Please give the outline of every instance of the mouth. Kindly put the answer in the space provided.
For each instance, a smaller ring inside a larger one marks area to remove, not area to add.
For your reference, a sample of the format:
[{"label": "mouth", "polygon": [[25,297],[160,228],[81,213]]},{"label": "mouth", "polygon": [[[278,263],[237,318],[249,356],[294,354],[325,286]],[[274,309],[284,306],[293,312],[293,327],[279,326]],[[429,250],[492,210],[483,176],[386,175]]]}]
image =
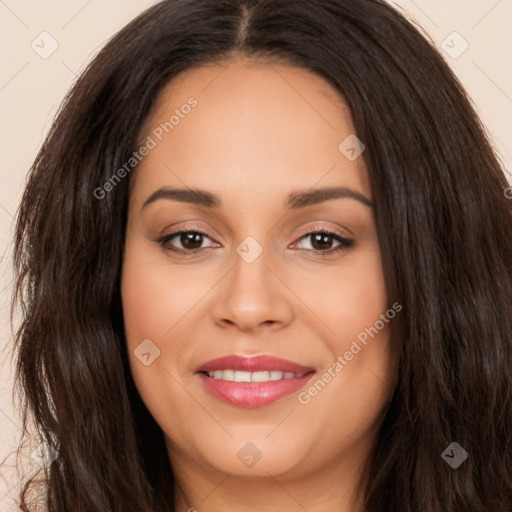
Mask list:
[{"label": "mouth", "polygon": [[270,371],[266,370],[253,372],[228,369],[226,370],[218,370],[206,372],[201,372],[209,377],[214,379],[240,383],[245,382],[259,382],[257,383],[276,381],[286,379],[294,379],[303,377],[307,372],[298,373],[278,371]]},{"label": "mouth", "polygon": [[316,372],[313,368],[303,366],[294,362],[270,356],[257,356],[253,357],[235,356],[228,356],[204,363],[195,372],[201,380],[205,390],[216,398],[229,404],[241,407],[260,407],[274,402],[292,394],[302,388],[305,384]]}]

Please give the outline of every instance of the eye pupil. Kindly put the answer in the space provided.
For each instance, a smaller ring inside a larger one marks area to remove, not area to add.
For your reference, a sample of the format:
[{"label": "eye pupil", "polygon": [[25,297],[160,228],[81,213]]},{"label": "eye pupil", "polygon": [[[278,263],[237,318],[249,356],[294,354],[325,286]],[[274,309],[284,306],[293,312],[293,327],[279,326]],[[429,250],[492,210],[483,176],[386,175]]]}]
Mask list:
[{"label": "eye pupil", "polygon": [[[327,233],[317,233],[313,235],[313,241],[312,246],[317,250],[324,250],[326,249],[325,244],[330,245],[329,241],[332,237],[332,235]],[[317,244],[321,245],[319,246],[321,247],[316,247]]]},{"label": "eye pupil", "polygon": [[[203,235],[201,233],[193,232],[181,233],[180,241],[183,247],[191,250],[196,249],[201,247],[202,243],[202,239]],[[198,245],[194,247],[194,241]]]}]

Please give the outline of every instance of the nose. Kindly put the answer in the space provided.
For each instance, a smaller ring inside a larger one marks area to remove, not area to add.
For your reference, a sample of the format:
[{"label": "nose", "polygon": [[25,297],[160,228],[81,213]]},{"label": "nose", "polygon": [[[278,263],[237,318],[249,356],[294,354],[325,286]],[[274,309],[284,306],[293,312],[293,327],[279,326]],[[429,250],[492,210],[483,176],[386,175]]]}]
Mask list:
[{"label": "nose", "polygon": [[233,266],[217,288],[217,293],[212,311],[214,323],[225,328],[231,326],[245,333],[265,329],[275,330],[284,327],[292,321],[294,313],[292,302],[293,296],[276,268],[271,268],[265,249],[255,261],[248,262],[235,253]]}]

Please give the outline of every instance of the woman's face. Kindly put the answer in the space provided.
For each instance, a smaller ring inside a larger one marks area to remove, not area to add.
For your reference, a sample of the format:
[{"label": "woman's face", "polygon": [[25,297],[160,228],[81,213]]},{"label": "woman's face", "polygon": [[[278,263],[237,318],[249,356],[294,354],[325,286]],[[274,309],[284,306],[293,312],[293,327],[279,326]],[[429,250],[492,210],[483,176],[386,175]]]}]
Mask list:
[{"label": "woman's face", "polygon": [[[122,299],[131,370],[141,397],[164,433],[170,459],[178,476],[217,471],[239,475],[305,478],[313,472],[340,475],[358,466],[374,438],[379,416],[391,393],[389,322],[395,311],[389,312],[368,174],[348,108],[325,81],[301,68],[238,59],[227,66],[209,65],[184,72],[165,88],[146,124],[141,144],[146,146],[131,189],[122,280]],[[222,364],[211,360],[238,355]]]}]

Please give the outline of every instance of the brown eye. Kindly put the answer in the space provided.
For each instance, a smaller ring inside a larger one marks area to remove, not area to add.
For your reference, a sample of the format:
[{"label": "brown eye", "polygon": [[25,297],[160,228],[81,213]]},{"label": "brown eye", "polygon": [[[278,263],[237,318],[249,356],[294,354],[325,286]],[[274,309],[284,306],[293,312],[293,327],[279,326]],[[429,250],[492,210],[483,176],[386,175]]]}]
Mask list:
[{"label": "brown eye", "polygon": [[[300,248],[304,250],[311,250],[321,254],[328,254],[353,247],[354,244],[352,240],[347,239],[335,233],[327,231],[319,231],[315,232],[311,232],[303,235],[298,243],[303,240],[309,240],[309,244],[304,244],[307,246]],[[338,244],[333,247],[334,243]]]},{"label": "brown eye", "polygon": [[312,237],[311,238],[312,244],[313,249],[321,251],[323,250],[327,250],[331,248],[330,246],[334,243],[334,236],[330,234],[326,233],[317,233],[308,236]]},{"label": "brown eye", "polygon": [[202,246],[206,238],[209,239],[208,234],[195,230],[188,230],[190,231],[181,230],[170,234],[157,241],[165,248],[172,251],[183,253],[192,253],[200,251],[204,248]]},{"label": "brown eye", "polygon": [[189,250],[198,249],[202,245],[203,239],[203,234],[196,232],[187,232],[180,234],[179,239],[180,242],[185,249],[191,249]]}]

